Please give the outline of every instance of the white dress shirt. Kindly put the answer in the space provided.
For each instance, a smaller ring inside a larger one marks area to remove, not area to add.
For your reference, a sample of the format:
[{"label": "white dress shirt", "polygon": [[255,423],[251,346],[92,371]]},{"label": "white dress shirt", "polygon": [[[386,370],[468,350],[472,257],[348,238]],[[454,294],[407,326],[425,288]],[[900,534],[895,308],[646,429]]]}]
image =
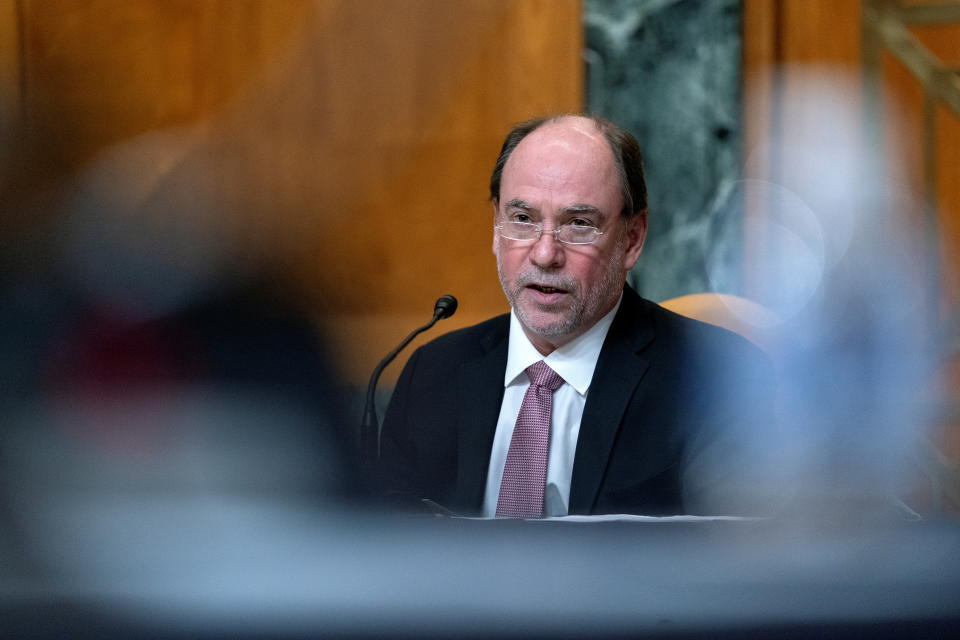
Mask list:
[{"label": "white dress shirt", "polygon": [[522,401],[530,382],[526,372],[527,367],[542,360],[566,381],[553,395],[545,500],[545,516],[559,516],[567,514],[573,464],[584,406],[599,354],[613,319],[620,305],[619,300],[613,309],[583,334],[544,357],[529,341],[515,313],[511,312],[508,356],[504,379],[505,390],[495,434],[489,463],[483,509],[483,517],[495,517],[504,466]]}]

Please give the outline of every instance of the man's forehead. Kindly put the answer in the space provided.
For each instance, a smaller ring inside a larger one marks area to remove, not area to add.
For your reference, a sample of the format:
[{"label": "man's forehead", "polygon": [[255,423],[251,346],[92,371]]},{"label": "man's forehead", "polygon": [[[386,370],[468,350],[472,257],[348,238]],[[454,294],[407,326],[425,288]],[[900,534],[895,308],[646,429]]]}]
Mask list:
[{"label": "man's forehead", "polygon": [[518,145],[515,152],[524,151],[529,152],[544,149],[559,149],[575,151],[591,150],[596,153],[611,154],[607,141],[603,134],[592,120],[577,116],[571,116],[547,123],[530,133]]},{"label": "man's forehead", "polygon": [[587,200],[594,202],[598,188],[610,197],[619,196],[619,184],[612,151],[602,133],[591,120],[583,118],[566,118],[560,121],[548,123],[531,133],[519,143],[505,165],[503,175],[502,195],[506,198],[523,197],[522,193],[505,193],[514,188],[538,187],[565,192],[572,196],[593,194]]}]

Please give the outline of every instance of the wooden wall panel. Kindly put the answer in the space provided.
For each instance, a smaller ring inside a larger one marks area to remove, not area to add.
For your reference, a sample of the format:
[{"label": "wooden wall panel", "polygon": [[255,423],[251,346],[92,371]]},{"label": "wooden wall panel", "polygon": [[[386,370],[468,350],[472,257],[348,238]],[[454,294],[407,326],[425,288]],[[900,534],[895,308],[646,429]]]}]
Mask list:
[{"label": "wooden wall panel", "polygon": [[[296,262],[324,318],[326,327],[355,381],[364,377],[377,360],[409,331],[428,320],[434,299],[447,292],[457,295],[462,305],[456,317],[437,328],[442,331],[473,323],[506,310],[490,251],[492,218],[485,186],[507,124],[545,112],[578,110],[581,104],[580,19],[577,2],[417,1],[377,1],[375,13],[356,13],[354,2],[335,3],[304,46],[303,66],[296,72],[329,79],[320,83],[333,92],[329,98],[288,94],[283,103],[314,105],[328,110],[311,150],[326,187],[315,199],[325,204],[303,227],[308,240],[298,247],[307,254]],[[302,115],[270,119],[295,124],[281,138],[304,131]],[[400,369],[397,365],[385,377],[388,385]]]},{"label": "wooden wall panel", "polygon": [[[936,205],[939,214],[938,227],[941,233],[941,249],[944,290],[943,295],[943,312],[945,316],[951,313],[960,313],[960,115],[940,105],[936,108],[934,124],[937,138],[936,161],[938,168],[935,191]],[[960,24],[915,27],[911,30],[930,51],[950,67],[960,70]]]},{"label": "wooden wall panel", "polygon": [[[939,309],[941,320],[950,321],[950,316],[960,313],[960,237],[956,231],[960,221],[960,172],[956,168],[960,117],[941,104],[935,108],[931,123],[935,140],[934,160],[935,166],[935,183],[930,194],[937,215],[931,227],[938,236],[939,262],[930,267],[938,278],[939,298],[932,306]],[[924,155],[925,117],[924,91],[921,83],[890,52],[883,55],[883,84],[885,89],[883,134],[886,142],[888,171],[900,180],[919,201],[927,195],[926,159]],[[912,27],[911,32],[942,61],[955,66],[960,59],[960,25]],[[925,232],[923,219],[909,220],[920,234]]]},{"label": "wooden wall panel", "polygon": [[[960,191],[957,187],[958,175],[960,171],[960,116],[940,106],[936,113],[936,126],[940,141],[937,151],[937,163],[941,168],[937,190],[937,204],[940,212],[939,221],[944,271],[943,277],[945,309],[960,309]],[[960,376],[956,387],[960,390]]]},{"label": "wooden wall panel", "polygon": [[784,61],[799,64],[831,64],[847,66],[858,66],[860,52],[860,23],[861,5],[858,0],[779,0],[781,14],[779,35],[782,39],[782,54]]},{"label": "wooden wall panel", "polygon": [[[16,4],[12,2],[0,3],[0,131],[0,135],[9,136],[13,124],[19,116],[20,100],[20,50],[19,17]],[[0,149],[5,148],[10,141],[0,138]]]},{"label": "wooden wall panel", "polygon": [[71,167],[114,142],[147,130],[209,118],[250,79],[256,77],[293,35],[309,4],[303,0],[288,0],[275,4],[252,0],[127,0],[118,3],[114,0],[21,0],[25,115],[30,132],[41,144],[60,144],[59,161]]},{"label": "wooden wall panel", "polygon": [[[812,105],[802,93],[809,88],[807,69],[830,69],[851,74],[846,85],[847,97],[859,103],[859,85],[855,82],[860,63],[860,2],[851,0],[832,2],[825,0],[747,0],[744,4],[744,73],[746,81],[745,93],[748,97],[745,116],[746,128],[745,148],[748,153],[768,151],[771,141],[794,137],[797,132],[817,132],[821,116],[818,105]],[[789,176],[772,177],[768,172],[778,164],[776,157],[752,158],[747,170],[751,177],[788,180]]]},{"label": "wooden wall panel", "polygon": [[[758,150],[763,142],[768,139],[773,126],[774,80],[773,72],[781,60],[781,44],[778,37],[779,12],[778,7],[772,0],[754,0],[743,3],[744,39],[743,48],[745,91],[747,106],[744,119],[744,147],[748,156]],[[767,177],[765,173],[759,175],[769,164],[769,158],[757,158],[753,167],[754,177]]]},{"label": "wooden wall panel", "polygon": [[[23,58],[0,57],[2,80],[8,91],[22,85],[19,156],[23,160],[6,193],[7,210],[29,211],[27,227],[59,212],[59,202],[36,203],[34,195],[88,180],[91,171],[112,176],[133,216],[144,215],[147,200],[169,202],[167,224],[196,225],[200,219],[233,252],[227,269],[248,270],[250,264],[281,273],[331,337],[350,380],[361,383],[383,353],[428,317],[437,295],[454,292],[461,300],[461,311],[439,328],[446,331],[506,310],[490,251],[492,218],[486,190],[490,167],[509,124],[541,113],[580,110],[582,102],[581,21],[578,0],[146,0],[31,0],[4,4],[0,27],[21,37]],[[399,365],[384,376],[388,385]]]},{"label": "wooden wall panel", "polygon": [[[14,178],[14,166],[20,133],[21,109],[21,46],[18,5],[12,2],[2,2],[0,6],[0,197],[8,190]],[[0,216],[0,238],[12,225],[8,216]]]}]

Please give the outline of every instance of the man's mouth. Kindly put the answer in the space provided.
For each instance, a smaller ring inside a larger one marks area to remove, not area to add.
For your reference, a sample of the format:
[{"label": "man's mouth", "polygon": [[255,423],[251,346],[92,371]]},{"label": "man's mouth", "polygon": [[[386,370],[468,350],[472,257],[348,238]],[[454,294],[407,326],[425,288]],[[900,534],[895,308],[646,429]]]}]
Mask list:
[{"label": "man's mouth", "polygon": [[527,287],[542,293],[547,294],[554,294],[567,293],[566,290],[554,287],[534,283],[529,285]]}]

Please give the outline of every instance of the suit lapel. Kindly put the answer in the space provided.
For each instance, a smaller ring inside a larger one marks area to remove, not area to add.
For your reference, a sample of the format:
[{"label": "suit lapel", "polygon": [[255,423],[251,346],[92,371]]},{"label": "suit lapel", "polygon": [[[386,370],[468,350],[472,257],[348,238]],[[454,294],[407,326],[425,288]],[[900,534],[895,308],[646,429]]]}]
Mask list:
[{"label": "suit lapel", "polygon": [[644,303],[632,289],[626,288],[621,306],[604,342],[590,387],[583,415],[575,454],[569,502],[569,513],[582,514],[591,512],[603,479],[623,416],[649,366],[642,352],[654,335]]},{"label": "suit lapel", "polygon": [[459,372],[458,433],[457,498],[458,505],[479,511],[482,506],[491,449],[504,393],[503,377],[506,365],[508,331],[493,330],[480,341],[485,354],[479,358],[462,364]]}]

